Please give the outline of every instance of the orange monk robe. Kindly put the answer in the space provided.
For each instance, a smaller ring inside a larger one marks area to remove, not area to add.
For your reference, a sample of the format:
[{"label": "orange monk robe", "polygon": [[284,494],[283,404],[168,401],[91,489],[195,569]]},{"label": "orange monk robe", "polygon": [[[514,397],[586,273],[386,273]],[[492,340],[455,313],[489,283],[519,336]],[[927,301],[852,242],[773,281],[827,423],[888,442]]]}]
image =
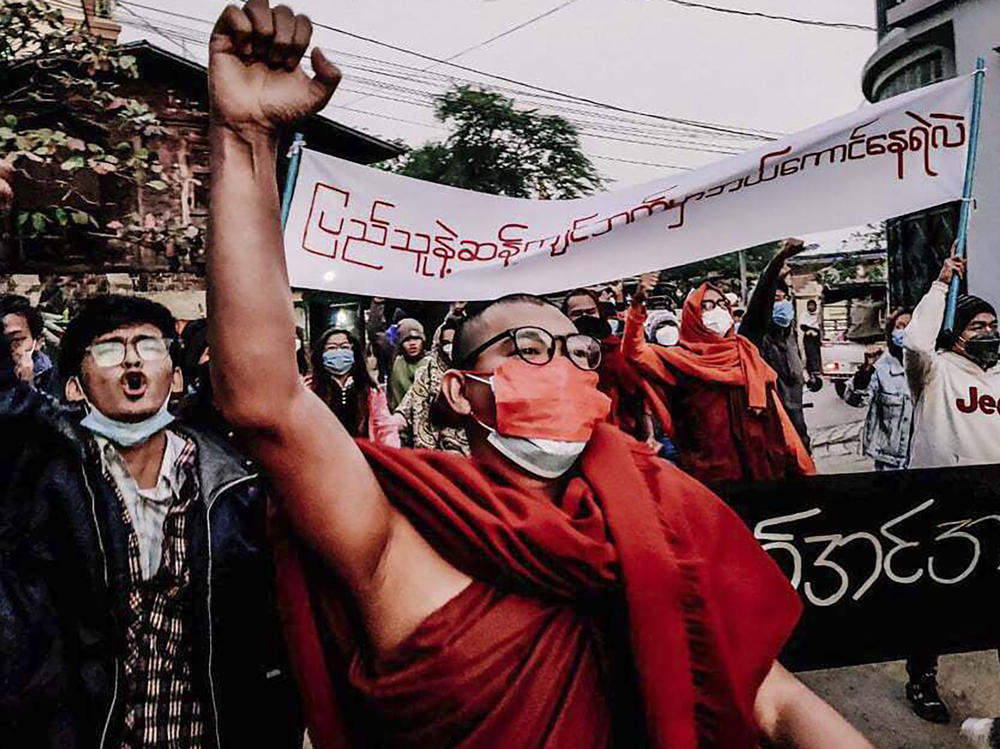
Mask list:
[{"label": "orange monk robe", "polygon": [[759,741],[752,711],[756,692],[799,616],[801,605],[786,579],[739,519],[707,489],[610,425],[599,425],[559,501],[553,502],[492,477],[472,459],[441,452],[397,450],[359,441],[389,499],[448,561],[476,581],[422,623],[393,653],[375,658],[366,650],[333,574],[286,537],[277,536],[279,588],[292,657],[301,686],[311,736],[317,748],[384,746],[487,748],[513,746],[566,748],[621,746],[690,749],[698,746],[751,747]]},{"label": "orange monk robe", "polygon": [[750,341],[731,332],[722,339],[704,327],[701,320],[701,298],[710,285],[704,284],[685,301],[678,346],[666,347],[647,343],[643,335],[644,311],[634,308],[629,310],[621,351],[657,391],[666,395],[666,418],[670,420],[670,428],[665,430],[678,449],[680,466],[701,481],[760,480],[815,474],[815,466],[782,406],[776,390],[777,376]]}]

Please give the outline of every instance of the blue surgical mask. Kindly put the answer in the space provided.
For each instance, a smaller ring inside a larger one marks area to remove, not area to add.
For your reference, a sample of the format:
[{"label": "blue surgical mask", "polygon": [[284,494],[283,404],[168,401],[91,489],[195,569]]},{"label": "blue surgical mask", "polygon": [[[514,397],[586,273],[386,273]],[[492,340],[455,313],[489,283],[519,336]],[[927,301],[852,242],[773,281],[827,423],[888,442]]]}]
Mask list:
[{"label": "blue surgical mask", "polygon": [[354,353],[352,349],[334,349],[326,351],[322,354],[322,361],[324,369],[331,374],[337,376],[344,375],[351,371],[354,365]]},{"label": "blue surgical mask", "polygon": [[792,324],[794,317],[794,307],[792,302],[786,299],[774,303],[772,318],[775,324],[783,328],[788,327]]},{"label": "blue surgical mask", "polygon": [[88,412],[80,425],[96,434],[106,438],[116,445],[123,447],[129,447],[145,442],[158,432],[174,421],[174,416],[169,412],[168,407],[170,398],[169,394],[157,413],[144,420],[136,422],[124,422],[113,419],[103,414],[87,401]]},{"label": "blue surgical mask", "polygon": [[891,334],[891,342],[895,347],[899,348],[903,348],[903,343],[905,328],[903,329],[894,329]]}]

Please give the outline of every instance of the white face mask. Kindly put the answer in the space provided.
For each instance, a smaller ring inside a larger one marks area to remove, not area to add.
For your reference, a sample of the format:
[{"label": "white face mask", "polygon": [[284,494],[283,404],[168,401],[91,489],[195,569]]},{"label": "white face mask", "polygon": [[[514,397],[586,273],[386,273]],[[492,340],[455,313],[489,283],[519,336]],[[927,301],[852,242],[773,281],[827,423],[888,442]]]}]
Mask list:
[{"label": "white face mask", "polygon": [[729,311],[722,307],[718,306],[702,313],[702,321],[704,326],[721,337],[726,335],[733,326],[733,319]]},{"label": "white face mask", "polygon": [[145,442],[158,432],[174,421],[174,417],[168,411],[170,396],[169,392],[157,413],[139,422],[123,422],[107,416],[102,413],[87,400],[88,413],[80,423],[81,426],[109,440],[120,447],[128,447]]},{"label": "white face mask", "polygon": [[658,344],[664,346],[673,346],[677,344],[679,337],[679,329],[673,325],[664,325],[655,332],[654,337]]},{"label": "white face mask", "polygon": [[520,438],[501,435],[487,425],[479,423],[489,431],[488,442],[499,452],[511,461],[525,470],[542,478],[553,479],[561,476],[571,469],[586,447],[587,442],[568,442],[536,438]]}]

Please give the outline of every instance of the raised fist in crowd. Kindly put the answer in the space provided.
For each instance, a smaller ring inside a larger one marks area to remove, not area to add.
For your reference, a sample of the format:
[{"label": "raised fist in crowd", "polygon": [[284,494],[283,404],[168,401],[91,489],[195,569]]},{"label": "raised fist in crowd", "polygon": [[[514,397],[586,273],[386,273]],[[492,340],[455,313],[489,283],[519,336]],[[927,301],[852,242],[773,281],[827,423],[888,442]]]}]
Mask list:
[{"label": "raised fist in crowd", "polygon": [[638,284],[635,292],[632,298],[632,302],[636,305],[644,304],[649,293],[655,288],[658,283],[660,274],[658,270],[640,275]]},{"label": "raised fist in crowd", "polygon": [[281,128],[319,111],[327,104],[342,77],[338,68],[328,61],[318,48],[313,49],[311,59],[314,75],[310,78],[299,64],[311,41],[313,25],[306,16],[296,14],[285,5],[270,8],[268,0],[250,0],[241,8],[230,5],[221,14],[213,30],[210,43],[209,82],[210,104],[213,124],[231,129],[244,137],[272,135]]},{"label": "raised fist in crowd", "polygon": [[950,257],[946,258],[939,274],[938,280],[946,284],[950,283],[952,276],[957,273],[960,277],[964,277],[966,265],[966,259],[955,255],[955,245],[953,244]]},{"label": "raised fist in crowd", "polygon": [[779,251],[779,255],[786,259],[794,256],[805,250],[805,244],[803,240],[795,237],[789,237],[782,241]]}]

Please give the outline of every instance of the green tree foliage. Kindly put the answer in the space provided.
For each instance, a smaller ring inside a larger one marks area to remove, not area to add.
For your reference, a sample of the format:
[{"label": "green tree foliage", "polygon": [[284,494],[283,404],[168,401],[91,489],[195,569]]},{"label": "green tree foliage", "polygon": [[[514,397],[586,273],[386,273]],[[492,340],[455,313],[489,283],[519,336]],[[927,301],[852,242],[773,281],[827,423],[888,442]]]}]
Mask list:
[{"label": "green tree foliage", "polygon": [[436,104],[436,117],[451,127],[452,132],[444,141],[431,143],[407,153],[385,168],[397,173],[442,184],[510,197],[553,199],[573,198],[600,190],[604,185],[602,178],[582,151],[576,129],[563,118],[515,108],[513,101],[497,93],[461,85],[438,97]]},{"label": "green tree foliage", "polygon": [[[28,192],[44,196],[44,202],[18,212],[15,220],[24,237],[59,236],[76,232],[111,232],[135,241],[147,240],[145,226],[138,214],[118,215],[102,224],[101,201],[94,200],[94,184],[101,185],[100,194],[143,187],[158,192],[173,187],[149,142],[166,132],[156,116],[144,103],[119,95],[120,85],[139,76],[135,58],[106,40],[95,38],[77,24],[67,21],[59,10],[37,0],[5,0],[0,6],[0,155],[15,165],[19,182],[32,188]],[[183,242],[192,240],[185,226],[176,232]]]},{"label": "green tree foliage", "polygon": [[[695,286],[706,280],[717,278],[739,280],[739,252],[737,251],[689,264],[666,270],[662,275],[667,278],[698,280]],[[779,249],[780,242],[770,242],[744,250],[749,278],[757,278]]]}]

